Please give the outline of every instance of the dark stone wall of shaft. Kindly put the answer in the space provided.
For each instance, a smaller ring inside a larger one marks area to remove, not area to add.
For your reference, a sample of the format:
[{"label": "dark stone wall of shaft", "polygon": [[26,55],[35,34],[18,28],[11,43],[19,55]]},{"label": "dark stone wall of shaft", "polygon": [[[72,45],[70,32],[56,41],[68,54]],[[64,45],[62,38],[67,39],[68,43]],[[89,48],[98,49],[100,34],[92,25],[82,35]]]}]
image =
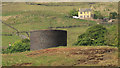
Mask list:
[{"label": "dark stone wall of shaft", "polygon": [[67,31],[61,30],[38,30],[36,31],[31,31],[30,34],[30,38],[31,42],[29,43],[31,43],[30,50],[37,50],[44,49],[52,47],[65,46],[67,46]]}]

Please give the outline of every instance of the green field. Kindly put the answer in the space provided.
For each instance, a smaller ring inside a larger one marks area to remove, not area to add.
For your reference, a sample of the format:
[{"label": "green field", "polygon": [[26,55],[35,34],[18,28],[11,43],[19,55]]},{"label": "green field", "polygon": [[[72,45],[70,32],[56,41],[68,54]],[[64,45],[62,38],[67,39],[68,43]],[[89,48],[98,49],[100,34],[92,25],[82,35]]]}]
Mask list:
[{"label": "green field", "polygon": [[[67,16],[69,11],[73,9],[73,8],[77,8],[80,6],[73,6],[71,9],[71,6],[58,6],[60,7],[52,6],[44,6],[32,5],[28,5],[25,3],[3,3],[3,21],[16,28],[20,31],[28,31],[35,30],[44,29],[48,29],[48,27],[54,27],[63,26],[80,25],[89,24],[87,23],[93,24],[97,22],[92,21],[82,20],[78,20],[66,17],[64,16]],[[16,40],[21,39],[19,38],[14,35],[11,38],[7,36],[3,36],[3,48],[7,46],[8,46],[9,41],[10,42],[12,43]],[[3,29],[3,34],[7,33],[11,33],[16,31],[3,24],[2,31]],[[82,29],[84,31],[86,31],[84,30],[88,28],[82,27],[78,28],[76,28],[72,29],[73,30],[77,31],[74,36],[78,35],[80,34],[76,34],[79,32],[81,33]],[[71,28],[70,29],[66,29],[69,33],[68,32],[69,36],[72,32],[71,33]],[[6,39],[6,38],[10,38],[10,39]],[[13,37],[14,39],[13,41],[12,39]],[[70,44],[72,44],[71,42]],[[65,9],[67,10],[64,10]]]},{"label": "green field", "polygon": [[[67,17],[69,13],[72,9],[85,8],[90,8],[90,4],[86,2],[82,3],[83,2],[71,3],[72,2],[66,3],[67,2],[61,3],[37,3],[32,3],[35,5],[31,5],[23,2],[24,3],[16,3],[10,2],[12,3],[3,3],[2,10],[2,18],[4,22],[14,27],[20,31],[27,31],[45,29],[49,29],[49,27],[55,27],[72,26],[79,25],[82,27],[68,28],[57,28],[58,29],[63,30],[67,30],[67,47],[58,47],[58,49],[61,48],[68,48],[72,49],[77,48],[79,53],[79,49],[86,48],[84,49],[88,48],[89,50],[89,47],[81,47],[77,46],[75,47],[71,46],[77,41],[78,36],[85,32],[90,26],[87,26],[88,24],[93,25],[97,24],[99,22],[88,20],[75,19]],[[53,52],[52,54],[56,54],[54,55],[50,55],[47,53],[45,53],[40,56],[32,56],[34,57],[26,56],[26,55],[30,53],[35,53],[31,51],[29,52],[18,53],[10,54],[3,54],[3,66],[9,66],[13,65],[18,66],[22,65],[22,66],[26,65],[31,66],[40,66],[38,65],[47,66],[57,66],[61,65],[65,66],[66,65],[71,66],[71,65],[75,66],[90,65],[89,63],[93,61],[93,65],[92,63],[91,66],[104,65],[106,62],[106,65],[111,65],[116,66],[117,64],[117,58],[116,60],[117,52],[117,48],[111,47],[104,47],[103,45],[103,48],[114,48],[112,49],[116,51],[112,51],[111,56],[108,54],[106,55],[106,52],[104,55],[108,56],[107,55],[114,59],[115,60],[105,59],[105,63],[104,60],[99,62],[99,64],[94,64],[95,61],[98,62],[98,60],[93,60],[89,62],[86,64],[75,64],[80,62],[76,60],[79,59],[83,59],[81,58],[86,57],[88,56],[83,54],[83,57],[80,58],[81,55],[77,56],[78,55],[71,55],[71,57],[66,57],[66,53],[67,55],[68,51],[65,51],[65,55],[64,52],[58,51],[62,55],[59,55]],[[3,34],[13,34],[13,36],[2,36],[2,48],[7,48],[10,41],[12,44],[16,41],[22,39],[14,33],[16,32],[16,31],[7,26],[3,24],[2,27]],[[115,2],[111,3],[101,3],[96,2],[96,3],[91,5],[94,7],[93,10],[99,10],[104,16],[108,16],[109,13],[115,11],[117,12],[117,5],[119,5]],[[109,30],[111,31],[111,38],[114,38],[114,35],[117,33],[114,30],[118,30],[117,29],[110,25],[103,25],[108,29],[110,29],[112,27],[115,29],[111,30],[113,29]],[[21,34],[26,36],[28,36],[24,33]],[[110,39],[110,41],[113,40],[115,39]],[[90,48],[95,48],[91,46]],[[57,29],[55,28],[53,28],[53,29]],[[96,46],[95,50],[97,48]],[[100,48],[102,47],[97,47]],[[56,63],[59,62],[61,63]],[[109,7],[109,11],[108,9]],[[75,52],[77,52],[76,50]],[[95,55],[97,55],[96,53]],[[100,55],[102,55],[101,53]],[[19,62],[18,60],[19,58]],[[38,4],[40,5],[37,5]],[[44,60],[45,59],[47,60]],[[12,61],[13,60],[15,61]]]},{"label": "green field", "polygon": [[[69,14],[70,10],[74,9],[83,8],[90,8],[90,4],[86,2],[87,3],[83,2],[85,3],[80,2],[76,3],[65,3],[67,2],[63,3],[34,3],[37,4],[42,4],[40,5],[30,5],[23,2],[24,3],[14,3],[10,2],[12,3],[3,3],[2,12],[2,17],[3,21],[14,27],[20,31],[29,31],[33,30],[48,29],[48,27],[54,27],[65,26],[80,25],[93,24],[93,25],[97,23],[98,22],[93,21],[83,20],[78,19],[74,19],[66,17]],[[117,3],[111,3],[107,2],[109,3],[96,3],[91,6],[95,7],[92,9],[97,10],[104,11],[103,15],[104,13],[105,17],[110,11],[109,11],[100,10],[100,9],[103,5],[104,6],[103,9],[112,9],[111,11],[117,11]],[[85,31],[88,27],[89,26],[84,26],[83,28],[83,26],[79,28],[72,28],[74,29],[70,28],[64,30],[68,30],[69,34],[68,32],[68,39],[69,37],[68,41],[74,39],[76,39],[78,35],[79,35]],[[4,37],[3,35],[3,48],[8,46],[9,41],[10,42],[12,43],[16,40],[20,39],[20,38],[14,35],[10,37],[6,36]],[[15,33],[16,31],[3,24],[2,27],[3,34],[12,33],[14,32]],[[71,44],[76,41],[72,41],[72,42],[69,43]],[[75,36],[73,37],[69,38],[70,36]],[[11,39],[6,39],[6,38],[10,38]],[[109,6],[112,5],[113,7]],[[14,40],[12,39],[13,37],[14,39]],[[57,5],[59,6],[56,6]]]}]

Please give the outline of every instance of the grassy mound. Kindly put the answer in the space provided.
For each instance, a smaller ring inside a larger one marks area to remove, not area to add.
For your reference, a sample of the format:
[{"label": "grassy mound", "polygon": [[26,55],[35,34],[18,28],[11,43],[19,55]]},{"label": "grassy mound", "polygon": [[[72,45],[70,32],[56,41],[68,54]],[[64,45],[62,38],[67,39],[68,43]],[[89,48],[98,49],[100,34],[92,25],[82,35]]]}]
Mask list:
[{"label": "grassy mound", "polygon": [[97,46],[102,45],[106,45],[106,39],[105,41],[104,37],[107,31],[107,29],[101,25],[95,25],[93,26],[89,28],[88,28],[86,32],[82,34],[78,37],[78,42],[74,45],[83,45],[87,46],[88,45]]}]

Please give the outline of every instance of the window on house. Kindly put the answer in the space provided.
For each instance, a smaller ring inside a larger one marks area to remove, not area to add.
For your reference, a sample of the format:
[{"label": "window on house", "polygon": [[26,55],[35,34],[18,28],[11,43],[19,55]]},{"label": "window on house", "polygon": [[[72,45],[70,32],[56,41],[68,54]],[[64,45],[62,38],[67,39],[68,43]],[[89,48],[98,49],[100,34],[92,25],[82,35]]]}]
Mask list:
[{"label": "window on house", "polygon": [[89,15],[86,16],[89,17]]},{"label": "window on house", "polygon": [[79,16],[82,18],[84,16]]},{"label": "window on house", "polygon": [[79,13],[82,14],[82,12]]}]

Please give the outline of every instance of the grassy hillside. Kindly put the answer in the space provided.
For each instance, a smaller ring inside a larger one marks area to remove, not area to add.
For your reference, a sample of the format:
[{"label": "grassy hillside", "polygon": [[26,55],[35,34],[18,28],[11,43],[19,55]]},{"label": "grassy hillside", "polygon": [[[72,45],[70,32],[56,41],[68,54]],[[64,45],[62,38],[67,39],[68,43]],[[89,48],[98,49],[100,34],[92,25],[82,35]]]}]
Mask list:
[{"label": "grassy hillside", "polygon": [[[67,17],[70,11],[70,10],[74,9],[83,8],[90,8],[90,6],[91,4],[86,2],[82,3],[83,2],[78,2],[70,3],[72,2],[66,3],[67,2],[61,3],[51,3],[53,2],[47,3],[43,3],[35,2],[30,5],[30,3],[24,3],[26,2],[18,3],[13,2],[9,3],[3,3],[2,10],[3,16],[2,14],[3,21],[19,30],[20,31],[27,31],[44,29],[48,29],[48,27],[56,27],[71,26],[80,25],[80,27],[68,28],[52,28],[55,29],[67,30],[67,47],[63,47],[51,48],[42,50],[26,52],[9,54],[3,54],[2,57],[2,65],[5,66],[49,66],[86,66],[117,66],[118,55],[117,48],[115,47],[102,46],[98,47],[86,46],[88,47],[80,46],[82,47],[77,46],[75,47],[71,46],[77,41],[78,36],[86,31],[90,26],[86,26],[89,24],[94,25],[99,22],[87,20],[74,19]],[[9,42],[13,43],[12,44],[16,41],[22,39],[14,33],[16,32],[16,31],[7,26],[3,24],[2,27],[3,34],[13,34],[13,36],[2,36],[2,47],[5,48],[8,46]],[[118,6],[117,3],[100,3],[96,2],[95,4],[92,4],[94,10],[99,10],[104,16],[108,16],[109,12],[117,11]],[[116,40],[117,27],[116,27],[109,25],[103,25],[108,29],[109,29],[110,34],[107,36],[109,40],[107,41],[113,44],[117,44],[115,43],[110,41],[116,41],[115,38]],[[25,35],[27,34],[23,33],[21,34]]]},{"label": "grassy hillside", "polygon": [[117,66],[118,64],[117,57],[118,51],[117,53],[117,48],[111,47],[107,47],[103,46],[99,47],[94,47],[90,46],[86,47],[82,46],[80,47],[76,46],[78,47],[69,47],[65,48],[67,47],[51,48],[42,50],[27,52],[20,53],[8,54],[3,54],[2,57],[3,57],[2,64],[4,66]]},{"label": "grassy hillside", "polygon": [[[98,23],[94,21],[82,20],[78,19],[74,19],[66,17],[69,14],[70,10],[74,9],[83,8],[90,8],[90,6],[91,4],[86,2],[73,2],[75,3],[71,2],[67,3],[68,2],[60,3],[51,3],[53,2],[47,3],[42,3],[36,2],[38,3],[32,3],[35,5],[31,5],[27,3],[24,2],[22,3],[9,2],[11,3],[3,3],[2,11],[3,21],[16,28],[20,31],[27,31],[43,29],[48,29],[48,27],[52,27],[67,26],[80,25],[83,27],[75,28],[71,28],[63,29],[68,31],[68,41],[71,47],[72,42],[73,43],[74,43],[78,35],[79,35],[85,31],[88,27],[89,26],[82,26],[85,25],[91,24],[95,24]],[[107,15],[108,12],[113,11],[117,11],[117,3],[96,3],[92,5],[94,10],[100,10],[102,12],[104,11],[103,15]],[[15,34],[12,35],[14,36],[9,37],[7,36],[3,36],[3,47],[9,46],[8,45],[9,42],[13,43],[15,41],[20,39],[20,37],[15,36]],[[16,31],[3,24],[2,26],[3,34],[12,33]],[[103,9],[111,9],[113,10],[107,11],[101,10],[101,7],[103,7]],[[74,41],[70,41],[73,40],[74,38]],[[113,5],[112,6],[112,7],[109,6]]]}]

